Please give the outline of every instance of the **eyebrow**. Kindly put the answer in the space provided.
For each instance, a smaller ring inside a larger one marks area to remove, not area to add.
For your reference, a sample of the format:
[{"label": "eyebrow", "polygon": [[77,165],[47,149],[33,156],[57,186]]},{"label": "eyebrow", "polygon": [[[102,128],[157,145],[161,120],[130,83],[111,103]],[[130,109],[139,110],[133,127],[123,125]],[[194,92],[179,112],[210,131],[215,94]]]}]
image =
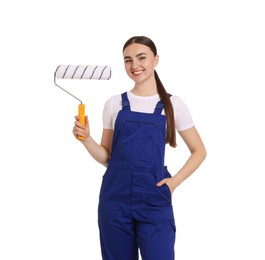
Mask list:
[{"label": "eyebrow", "polygon": [[[147,55],[147,54],[142,52],[142,53],[137,54],[136,57],[138,57],[142,55]],[[128,59],[132,57],[130,56],[125,56],[124,59]]]}]

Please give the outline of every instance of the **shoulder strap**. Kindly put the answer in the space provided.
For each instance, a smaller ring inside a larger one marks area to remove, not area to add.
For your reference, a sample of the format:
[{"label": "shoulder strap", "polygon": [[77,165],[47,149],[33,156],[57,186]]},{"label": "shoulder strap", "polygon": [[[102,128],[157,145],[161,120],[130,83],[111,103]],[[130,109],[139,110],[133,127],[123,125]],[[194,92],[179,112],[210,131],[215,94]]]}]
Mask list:
[{"label": "shoulder strap", "polygon": [[162,100],[158,101],[158,103],[156,105],[154,112],[154,114],[161,114],[164,107],[164,102]]},{"label": "shoulder strap", "polygon": [[122,110],[130,110],[130,103],[127,96],[127,92],[125,92],[121,94],[122,100]]},{"label": "shoulder strap", "polygon": [[[161,114],[163,109],[164,109],[164,103],[161,99],[156,105],[154,112],[154,114]],[[168,94],[169,97],[171,97],[171,94]]]}]

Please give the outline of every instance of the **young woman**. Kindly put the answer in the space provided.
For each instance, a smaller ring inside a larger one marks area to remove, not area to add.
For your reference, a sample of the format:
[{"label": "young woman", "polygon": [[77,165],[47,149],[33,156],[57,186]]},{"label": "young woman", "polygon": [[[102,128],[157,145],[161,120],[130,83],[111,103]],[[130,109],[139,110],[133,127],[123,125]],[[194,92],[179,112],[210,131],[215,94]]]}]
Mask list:
[{"label": "young woman", "polygon": [[[171,200],[171,196],[175,189],[197,169],[206,157],[206,151],[203,143],[194,125],[188,109],[179,97],[167,93],[161,82],[155,69],[159,62],[156,47],[152,40],[144,36],[136,36],[129,39],[124,45],[123,54],[125,69],[129,77],[135,82],[131,90],[110,98],[106,101],[103,113],[103,130],[101,143],[97,144],[90,135],[89,124],[86,116],[86,125],[82,126],[79,122],[77,116],[73,130],[76,139],[79,135],[86,138],[81,141],[91,156],[98,162],[106,166],[107,168],[103,178],[99,199],[98,218],[102,256],[104,260],[137,260],[139,250],[143,260],[174,260],[175,229],[174,216]],[[171,176],[164,164],[165,144],[176,147],[176,130],[189,148],[190,155],[186,162],[177,173]]]}]

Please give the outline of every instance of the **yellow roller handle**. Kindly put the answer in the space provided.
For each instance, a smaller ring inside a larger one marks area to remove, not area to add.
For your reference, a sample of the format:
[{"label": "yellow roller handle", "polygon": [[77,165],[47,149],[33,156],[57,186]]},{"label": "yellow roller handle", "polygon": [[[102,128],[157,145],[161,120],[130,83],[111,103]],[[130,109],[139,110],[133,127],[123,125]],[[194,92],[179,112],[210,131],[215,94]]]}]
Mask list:
[{"label": "yellow roller handle", "polygon": [[[85,105],[83,104],[79,104],[78,109],[79,122],[83,125],[85,125]],[[84,140],[85,138],[81,136],[78,136],[79,141],[80,140]]]}]

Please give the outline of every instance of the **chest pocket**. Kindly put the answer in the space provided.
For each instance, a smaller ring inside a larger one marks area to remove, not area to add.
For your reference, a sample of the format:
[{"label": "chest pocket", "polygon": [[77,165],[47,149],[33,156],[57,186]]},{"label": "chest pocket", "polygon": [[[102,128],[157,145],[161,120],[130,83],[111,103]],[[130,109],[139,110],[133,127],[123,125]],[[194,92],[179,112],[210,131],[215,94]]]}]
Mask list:
[{"label": "chest pocket", "polygon": [[147,122],[143,121],[123,120],[121,124],[120,133],[120,141],[118,147],[118,153],[120,158],[124,160],[128,160],[147,161],[149,162],[155,160],[154,155],[158,147],[158,142],[159,138],[158,137],[160,129],[160,125],[155,123]]}]

